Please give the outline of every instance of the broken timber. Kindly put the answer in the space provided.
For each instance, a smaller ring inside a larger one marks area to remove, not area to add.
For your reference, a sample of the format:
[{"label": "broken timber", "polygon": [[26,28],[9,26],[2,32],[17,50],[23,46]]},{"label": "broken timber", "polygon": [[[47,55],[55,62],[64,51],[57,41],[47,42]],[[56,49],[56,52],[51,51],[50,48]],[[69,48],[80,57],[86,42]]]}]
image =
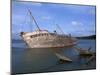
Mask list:
[{"label": "broken timber", "polygon": [[92,48],[87,49],[77,48],[79,47],[74,47],[74,49],[78,51],[80,56],[92,56],[94,53],[95,52],[91,52],[90,49]]}]

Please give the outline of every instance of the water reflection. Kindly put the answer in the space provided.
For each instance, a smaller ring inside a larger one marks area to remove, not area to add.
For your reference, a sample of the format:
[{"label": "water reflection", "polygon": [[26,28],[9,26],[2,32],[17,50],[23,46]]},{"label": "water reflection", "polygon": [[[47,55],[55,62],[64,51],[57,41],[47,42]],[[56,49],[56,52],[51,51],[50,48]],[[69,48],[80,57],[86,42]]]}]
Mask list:
[{"label": "water reflection", "polygon": [[[87,57],[79,56],[79,54],[75,49],[71,47],[67,48],[41,48],[43,49],[39,48],[38,49],[36,48],[32,49],[28,48],[22,48],[22,45],[21,48],[15,47],[12,48],[12,73],[31,73],[44,72],[59,71],[70,70],[85,69],[92,69],[96,67],[95,61],[96,57],[93,58],[93,60],[89,61],[90,57]],[[57,53],[58,53],[67,57],[71,59],[73,61],[71,62],[62,63],[60,60],[59,62],[59,58],[54,54]],[[93,43],[92,47],[94,48],[95,51],[95,44],[93,40],[92,43],[93,41],[92,45]],[[80,42],[80,47],[84,46],[83,45],[83,41],[82,44]],[[87,44],[85,45],[84,43],[85,47],[89,48],[87,46]],[[86,40],[85,44],[87,42]]]}]

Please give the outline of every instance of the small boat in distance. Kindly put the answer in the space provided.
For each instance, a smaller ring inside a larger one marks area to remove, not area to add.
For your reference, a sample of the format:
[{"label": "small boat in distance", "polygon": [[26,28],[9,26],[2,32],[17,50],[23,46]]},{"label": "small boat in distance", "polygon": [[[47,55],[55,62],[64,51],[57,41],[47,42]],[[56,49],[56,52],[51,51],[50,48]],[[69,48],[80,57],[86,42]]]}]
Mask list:
[{"label": "small boat in distance", "polygon": [[59,58],[61,62],[71,62],[73,61],[69,58],[65,56],[58,53],[55,53],[55,55]]},{"label": "small boat in distance", "polygon": [[62,35],[57,33],[56,31],[52,32],[52,33],[47,30],[41,30],[35,19],[32,15],[31,11],[29,9],[28,12],[29,12],[31,17],[32,17],[32,19],[35,23],[36,27],[37,25],[37,30],[36,30],[32,32],[22,32],[20,33],[22,38],[28,46],[30,48],[45,48],[60,47],[70,47],[71,46],[72,47],[77,44],[77,42],[76,38],[70,37],[72,36],[64,35],[65,34]]}]

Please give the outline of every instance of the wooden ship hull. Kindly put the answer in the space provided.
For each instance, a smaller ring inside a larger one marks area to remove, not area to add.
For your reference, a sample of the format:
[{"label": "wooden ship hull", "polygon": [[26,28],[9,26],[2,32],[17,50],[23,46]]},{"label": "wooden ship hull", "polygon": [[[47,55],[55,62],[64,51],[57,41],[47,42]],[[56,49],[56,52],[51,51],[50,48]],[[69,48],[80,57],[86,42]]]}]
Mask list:
[{"label": "wooden ship hull", "polygon": [[28,10],[32,18],[32,19],[34,22],[37,28],[37,30],[32,32],[21,32],[21,36],[22,38],[29,47],[30,48],[42,48],[57,47],[67,47],[74,46],[76,43],[76,39],[71,37],[72,36],[68,36],[63,34],[62,35],[57,33],[55,30],[53,33],[52,33],[47,30],[42,30],[40,29],[38,24],[37,23],[35,19],[32,15],[31,11],[29,10]]},{"label": "wooden ship hull", "polygon": [[23,39],[29,47],[30,48],[44,48],[57,47],[69,47],[73,46],[77,44],[76,41],[76,39],[75,38],[67,37],[69,36],[59,35],[54,33],[50,33],[46,31],[41,30],[43,31],[39,31],[28,33],[30,32],[27,33],[23,32],[22,37]]}]

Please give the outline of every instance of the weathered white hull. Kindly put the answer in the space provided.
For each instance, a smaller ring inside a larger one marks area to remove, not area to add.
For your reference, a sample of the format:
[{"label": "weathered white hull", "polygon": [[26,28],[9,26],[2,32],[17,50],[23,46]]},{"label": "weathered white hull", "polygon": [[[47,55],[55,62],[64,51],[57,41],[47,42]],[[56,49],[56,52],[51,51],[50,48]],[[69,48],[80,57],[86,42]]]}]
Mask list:
[{"label": "weathered white hull", "polygon": [[57,48],[64,47],[72,47],[76,45],[76,42],[75,44],[63,45],[58,45],[60,44],[56,45],[51,45],[53,44],[49,45],[31,45],[27,44],[29,48],[55,48],[59,47]]},{"label": "weathered white hull", "polygon": [[[24,41],[25,41],[29,48],[45,48],[58,47],[68,47],[76,45],[76,42],[74,38],[70,38],[65,36],[55,34],[57,35],[54,34],[52,34],[46,33],[45,35],[42,33],[40,33],[33,35],[33,33],[27,33],[22,36],[22,37]],[[37,37],[37,35],[38,35],[38,36]]]}]

